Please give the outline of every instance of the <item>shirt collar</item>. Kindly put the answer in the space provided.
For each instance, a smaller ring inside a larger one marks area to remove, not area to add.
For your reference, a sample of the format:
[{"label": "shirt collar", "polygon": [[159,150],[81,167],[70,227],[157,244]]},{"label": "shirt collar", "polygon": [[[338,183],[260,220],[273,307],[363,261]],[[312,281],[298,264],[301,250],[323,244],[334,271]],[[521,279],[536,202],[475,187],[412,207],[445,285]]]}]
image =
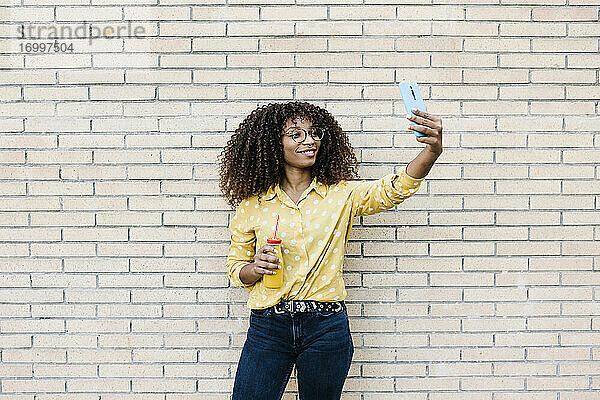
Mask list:
[{"label": "shirt collar", "polygon": [[[317,177],[314,177],[306,192],[308,196],[313,189],[323,198],[325,198],[327,193],[327,185],[317,181]],[[282,193],[282,189],[280,188],[279,184],[275,184],[268,188],[266,193],[263,197],[264,201],[268,201],[272,199],[280,192],[280,199],[283,199]]]}]

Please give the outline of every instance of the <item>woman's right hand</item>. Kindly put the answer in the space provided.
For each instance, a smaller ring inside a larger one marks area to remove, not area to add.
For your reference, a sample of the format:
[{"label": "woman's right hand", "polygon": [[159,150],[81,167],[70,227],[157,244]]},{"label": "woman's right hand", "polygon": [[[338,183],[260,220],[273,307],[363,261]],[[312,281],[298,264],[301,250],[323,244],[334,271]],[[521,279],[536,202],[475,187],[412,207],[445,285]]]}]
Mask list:
[{"label": "woman's right hand", "polygon": [[258,250],[254,256],[254,262],[250,265],[254,264],[253,272],[259,275],[270,274],[274,274],[277,272],[275,270],[282,267],[278,264],[282,261],[275,255],[275,250],[272,246],[268,245],[264,245]]}]

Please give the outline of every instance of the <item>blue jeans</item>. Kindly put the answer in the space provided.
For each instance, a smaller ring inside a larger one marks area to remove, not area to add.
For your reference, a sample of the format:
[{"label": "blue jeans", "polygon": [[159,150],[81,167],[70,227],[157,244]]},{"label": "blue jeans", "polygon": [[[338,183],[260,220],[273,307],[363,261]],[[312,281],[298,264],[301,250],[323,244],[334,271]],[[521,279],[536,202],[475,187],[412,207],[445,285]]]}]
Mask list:
[{"label": "blue jeans", "polygon": [[288,314],[277,314],[270,308],[263,310],[252,309],[250,313],[250,324],[237,368],[233,390],[232,400],[280,400],[287,384],[294,364],[296,365],[298,389],[300,400],[339,400],[350,366],[354,350],[345,302],[339,312],[316,312]]}]

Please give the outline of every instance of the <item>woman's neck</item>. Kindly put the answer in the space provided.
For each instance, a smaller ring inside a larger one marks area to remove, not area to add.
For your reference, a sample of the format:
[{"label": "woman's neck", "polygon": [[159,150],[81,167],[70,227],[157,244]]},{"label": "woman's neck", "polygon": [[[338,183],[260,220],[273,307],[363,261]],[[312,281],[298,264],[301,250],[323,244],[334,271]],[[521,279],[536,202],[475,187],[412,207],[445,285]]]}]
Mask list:
[{"label": "woman's neck", "polygon": [[312,181],[311,171],[310,168],[303,168],[285,167],[285,174],[281,180],[280,187],[284,190],[288,191],[289,190],[298,195],[303,193],[308,187]]}]

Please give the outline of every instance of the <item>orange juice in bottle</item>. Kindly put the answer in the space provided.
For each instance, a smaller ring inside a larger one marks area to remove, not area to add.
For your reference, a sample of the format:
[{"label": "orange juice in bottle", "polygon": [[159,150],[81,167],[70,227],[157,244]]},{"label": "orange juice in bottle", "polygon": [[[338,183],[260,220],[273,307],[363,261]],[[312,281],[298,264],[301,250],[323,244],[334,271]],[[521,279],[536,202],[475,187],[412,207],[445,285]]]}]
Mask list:
[{"label": "orange juice in bottle", "polygon": [[276,274],[263,274],[264,283],[267,288],[280,288],[283,284],[283,262],[282,252],[281,239],[277,238],[268,238],[267,243],[275,249],[275,256],[282,260],[280,264],[280,269],[275,270]]}]

